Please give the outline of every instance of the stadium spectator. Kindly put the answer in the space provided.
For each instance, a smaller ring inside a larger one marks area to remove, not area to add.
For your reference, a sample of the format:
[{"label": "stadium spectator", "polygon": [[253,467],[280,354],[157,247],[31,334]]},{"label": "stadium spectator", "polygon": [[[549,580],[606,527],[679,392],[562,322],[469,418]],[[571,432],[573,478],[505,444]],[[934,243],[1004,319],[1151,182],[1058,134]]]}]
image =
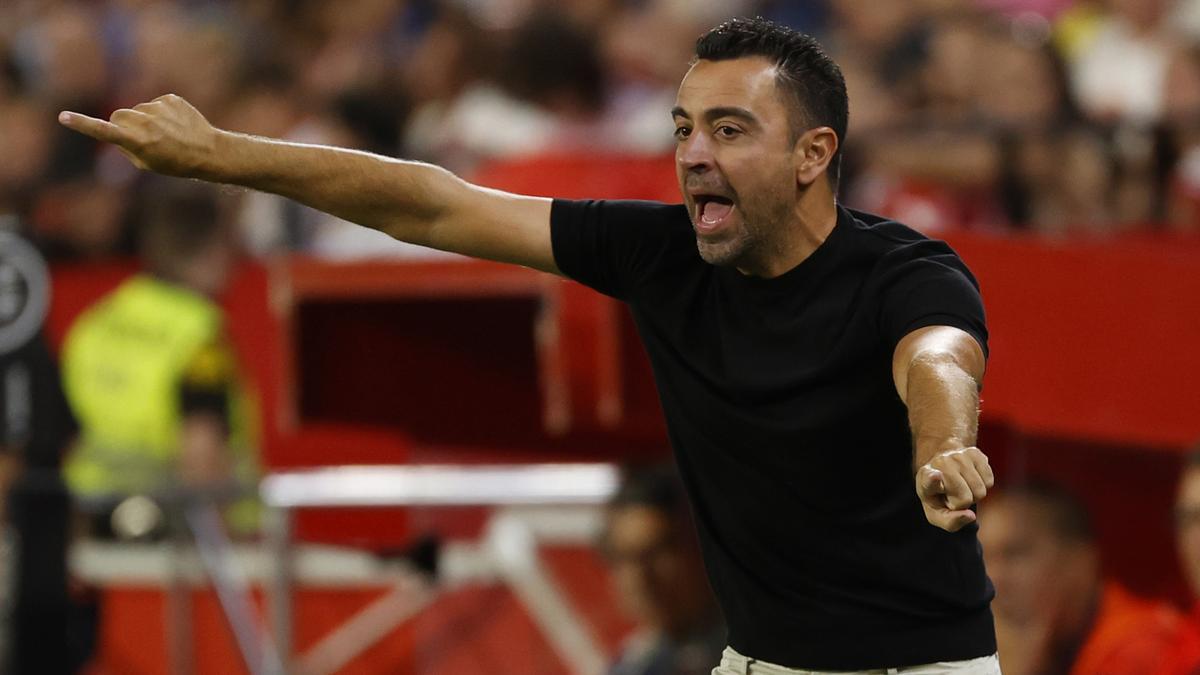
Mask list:
[{"label": "stadium spectator", "polygon": [[1200,625],[1200,447],[1196,447],[1187,459],[1182,469],[1176,498],[1175,513],[1177,544],[1185,577],[1196,600],[1192,614],[1195,621]]},{"label": "stadium spectator", "polygon": [[[146,207],[143,252],[148,272],[132,277],[82,315],[71,328],[63,347],[63,375],[67,396],[82,428],[63,470],[73,494],[99,508],[91,524],[96,535],[109,534],[111,509],[124,497],[154,493],[176,486],[213,487],[254,476],[254,458],[251,452],[250,400],[224,333],[222,311],[214,301],[228,281],[234,256],[231,238],[211,189],[186,183],[158,182]],[[252,527],[253,505],[239,505],[234,522],[240,527]]]},{"label": "stadium spectator", "polygon": [[1200,44],[1177,50],[1173,55],[1167,74],[1166,96],[1164,103],[1164,122],[1170,145],[1171,159],[1167,187],[1166,223],[1171,229],[1181,232],[1200,232]]},{"label": "stadium spectator", "polygon": [[1072,82],[1082,106],[1093,119],[1103,122],[1127,122],[1144,124],[1156,122],[1161,115],[1166,71],[1174,38],[1167,23],[1169,0],[1106,0],[1107,13],[1101,16],[1089,39],[1085,40],[1070,60]]},{"label": "stadium spectator", "polygon": [[676,475],[668,468],[638,470],[629,474],[608,506],[600,547],[611,566],[614,585],[627,612],[637,623],[636,631],[626,642],[618,658],[609,671],[611,675],[707,675],[725,647],[725,630],[704,574],[687,503]]},{"label": "stadium spectator", "polygon": [[[1108,163],[1104,145],[1079,125],[1080,117],[1069,90],[1063,66],[1047,41],[1048,34],[1014,35],[1007,24],[970,12],[952,13],[914,33],[911,60],[900,80],[908,82],[905,108],[921,111],[920,121],[899,128],[869,117],[870,126],[863,140],[849,150],[859,166],[858,182],[850,188],[849,201],[913,222],[928,233],[960,228],[1031,228],[1043,231],[1057,231],[1075,223],[1108,222],[1106,191],[1112,177],[1091,167],[1079,176],[1060,166],[1083,153],[1102,170]],[[867,88],[879,89],[881,77]]]},{"label": "stadium spectator", "polygon": [[1166,604],[1137,597],[1114,580],[1104,580],[1091,521],[1083,505],[1063,489],[1047,483],[1029,483],[991,496],[980,512],[980,539],[988,572],[997,590],[993,605],[1001,663],[1006,675],[1057,673],[1088,675],[1099,673],[1158,675],[1194,673],[1200,662],[1200,654],[1184,642],[1190,628],[1180,613]]},{"label": "stadium spectator", "polygon": [[67,547],[69,523],[69,498],[59,472],[62,453],[76,430],[60,384],[58,366],[43,334],[43,322],[50,305],[50,279],[44,262],[34,247],[21,237],[16,219],[0,215],[0,439],[0,672],[61,674],[74,673],[92,649],[94,619],[86,603],[77,605],[69,599],[67,577]]},{"label": "stadium spectator", "polygon": [[1181,471],[1175,507],[1176,544],[1185,578],[1191,592],[1191,606],[1187,614],[1189,629],[1182,635],[1177,648],[1179,653],[1187,655],[1200,652],[1200,446],[1196,446],[1185,461]]},{"label": "stadium spectator", "polygon": [[[668,110],[693,41],[703,28],[733,13],[770,15],[822,34],[843,66],[856,106],[841,199],[935,231],[954,228],[1027,229],[1055,234],[1108,233],[1165,221],[1176,231],[1200,230],[1193,176],[1193,138],[1171,114],[1200,25],[1197,0],[828,0],[794,3],[772,0],[690,3],[677,0],[495,3],[454,1],[241,3],[207,0],[142,3],[66,0],[57,3],[13,2],[0,5],[0,104],[78,110],[98,117],[163,90],[182,94],[229,129],[262,128],[240,122],[254,108],[259,121],[280,113],[262,134],[292,140],[340,144],[437,163],[467,175],[480,160],[543,152],[667,152],[671,144]],[[92,258],[135,250],[127,212],[144,188],[129,183],[131,174],[111,152],[96,153],[84,140],[58,134],[20,170],[37,178],[23,193],[23,215],[53,258]],[[296,249],[337,258],[393,252],[379,241],[357,241],[342,224],[301,211],[288,213],[272,200],[247,197],[244,218],[264,217],[279,226],[259,226],[246,247],[256,256]],[[1082,115],[1071,106],[1068,87],[1081,98]],[[1060,158],[1081,172],[1077,178],[1059,167]],[[286,87],[263,81],[264,68]],[[0,168],[0,194],[10,189]],[[1167,123],[1161,135],[1149,125]],[[269,96],[275,113],[261,106]]]}]

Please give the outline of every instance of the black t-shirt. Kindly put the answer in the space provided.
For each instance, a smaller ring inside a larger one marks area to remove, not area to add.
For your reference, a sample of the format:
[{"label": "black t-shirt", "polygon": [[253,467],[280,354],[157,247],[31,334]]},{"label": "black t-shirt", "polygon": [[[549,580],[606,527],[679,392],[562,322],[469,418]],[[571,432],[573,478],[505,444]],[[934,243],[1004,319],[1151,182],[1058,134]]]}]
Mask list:
[{"label": "black t-shirt", "polygon": [[567,275],[603,293],[627,301],[650,358],[675,455],[691,497],[709,578],[728,621],[730,646],[750,657],[795,668],[846,670],[891,667],[974,658],[996,652],[990,605],[993,589],[985,574],[975,524],[951,534],[927,523],[914,488],[911,440],[906,410],[895,389],[890,362],[897,342],[910,331],[929,325],[953,325],[973,335],[986,350],[987,333],[977,282],[952,249],[893,221],[840,208],[837,225],[824,243],[797,267],[774,279],[747,277],[733,268],[712,266],[700,259],[686,207],[646,202],[558,200],[551,211],[555,263]]}]

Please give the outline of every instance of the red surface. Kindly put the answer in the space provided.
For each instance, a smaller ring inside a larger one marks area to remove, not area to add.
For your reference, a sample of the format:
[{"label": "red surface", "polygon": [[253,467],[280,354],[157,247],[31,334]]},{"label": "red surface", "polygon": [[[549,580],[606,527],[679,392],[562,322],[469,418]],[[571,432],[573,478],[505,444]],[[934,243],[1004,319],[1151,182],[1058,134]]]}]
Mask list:
[{"label": "red surface", "polygon": [[991,357],[985,385],[983,410],[987,419],[1011,423],[1026,433],[1178,449],[1200,440],[1200,387],[1200,369],[1200,241],[1140,238],[1087,242],[959,235],[949,239],[981,281],[991,333]]},{"label": "red surface", "polygon": [[606,155],[590,153],[586,155],[547,155],[499,161],[483,165],[469,179],[475,183],[515,193],[575,199],[640,199],[678,203],[681,199],[677,180],[675,176],[673,155],[641,156]]}]

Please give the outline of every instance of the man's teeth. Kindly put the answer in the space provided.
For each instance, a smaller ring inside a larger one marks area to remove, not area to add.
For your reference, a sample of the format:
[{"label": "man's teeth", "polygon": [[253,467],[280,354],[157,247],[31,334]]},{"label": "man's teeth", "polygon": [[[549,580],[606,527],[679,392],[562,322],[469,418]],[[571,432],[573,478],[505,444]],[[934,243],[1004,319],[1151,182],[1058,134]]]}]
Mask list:
[{"label": "man's teeth", "polygon": [[729,214],[733,208],[732,204],[724,203],[712,200],[707,200],[700,206],[700,220],[703,224],[710,225],[716,224]]}]

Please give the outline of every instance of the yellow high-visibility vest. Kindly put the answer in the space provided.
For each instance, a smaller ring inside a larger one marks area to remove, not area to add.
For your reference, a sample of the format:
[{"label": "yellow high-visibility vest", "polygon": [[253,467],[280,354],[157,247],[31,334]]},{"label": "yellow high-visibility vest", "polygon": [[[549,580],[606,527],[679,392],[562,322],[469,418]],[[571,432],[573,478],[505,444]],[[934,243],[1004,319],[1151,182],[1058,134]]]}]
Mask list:
[{"label": "yellow high-visibility vest", "polygon": [[[80,424],[80,437],[65,464],[65,478],[72,491],[83,496],[125,495],[155,491],[175,483],[181,421],[181,385],[186,371],[205,347],[222,338],[222,310],[208,298],[147,275],[135,275],[86,312],[71,327],[63,347],[62,362],[65,391]],[[236,385],[230,397],[230,446],[239,478],[250,479],[255,471],[251,450],[252,400]]]}]

